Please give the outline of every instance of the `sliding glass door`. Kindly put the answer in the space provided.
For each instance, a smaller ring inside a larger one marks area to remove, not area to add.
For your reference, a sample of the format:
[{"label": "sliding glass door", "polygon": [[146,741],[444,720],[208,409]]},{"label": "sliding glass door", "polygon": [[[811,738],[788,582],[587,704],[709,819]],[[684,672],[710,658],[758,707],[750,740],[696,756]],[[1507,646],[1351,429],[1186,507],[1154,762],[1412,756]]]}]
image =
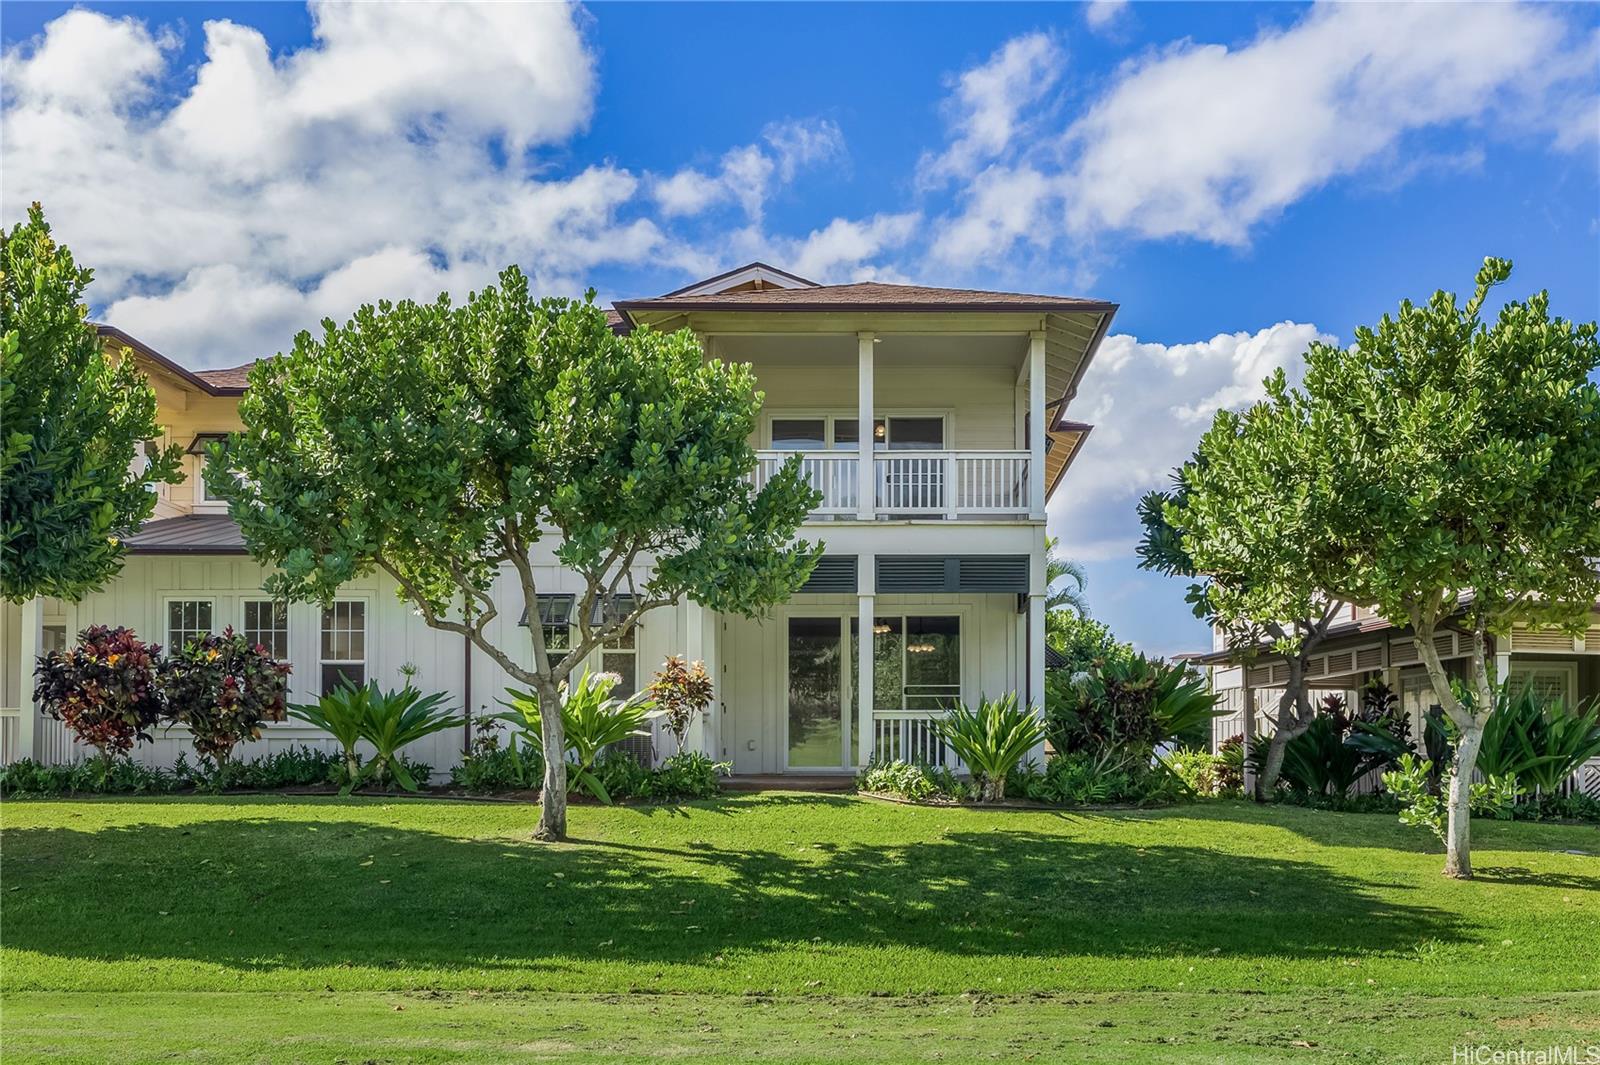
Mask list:
[{"label": "sliding glass door", "polygon": [[847,769],[844,759],[845,720],[843,618],[836,617],[795,617],[788,620],[787,768],[793,769]]}]

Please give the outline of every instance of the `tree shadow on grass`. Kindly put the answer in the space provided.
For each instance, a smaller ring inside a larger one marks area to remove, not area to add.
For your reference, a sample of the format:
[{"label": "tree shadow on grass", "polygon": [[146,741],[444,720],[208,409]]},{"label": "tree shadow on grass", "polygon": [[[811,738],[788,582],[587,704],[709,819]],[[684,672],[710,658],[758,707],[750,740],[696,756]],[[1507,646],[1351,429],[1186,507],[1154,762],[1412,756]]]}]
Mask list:
[{"label": "tree shadow on grass", "polygon": [[[1141,847],[1003,827],[887,846],[845,840],[741,850],[705,841],[657,846],[605,840],[546,845],[515,839],[465,838],[369,821],[234,817],[172,825],[140,824],[86,831],[54,827],[5,831],[6,891],[0,895],[7,946],[67,959],[192,959],[255,972],[343,965],[568,971],[579,961],[708,964],[723,950],[779,953],[813,945],[911,949],[960,958],[1093,955],[1110,958],[1164,957],[1176,954],[1321,959],[1367,952],[1409,954],[1420,940],[1454,941],[1471,932],[1455,914],[1374,892],[1368,884],[1313,863],[1174,845]],[[885,961],[886,972],[904,974],[900,963]]]}]

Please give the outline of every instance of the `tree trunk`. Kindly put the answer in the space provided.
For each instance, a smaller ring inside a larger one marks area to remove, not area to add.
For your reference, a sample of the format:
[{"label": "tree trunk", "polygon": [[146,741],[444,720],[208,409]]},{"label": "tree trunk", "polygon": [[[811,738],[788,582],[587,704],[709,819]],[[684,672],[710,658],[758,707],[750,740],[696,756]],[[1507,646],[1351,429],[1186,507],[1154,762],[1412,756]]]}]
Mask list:
[{"label": "tree trunk", "polygon": [[559,689],[541,677],[537,685],[540,708],[541,730],[545,759],[543,784],[541,792],[541,813],[539,823],[534,833],[535,840],[558,841],[566,838],[567,824],[567,768],[565,758],[565,739],[561,724]]},{"label": "tree trunk", "polygon": [[1291,736],[1280,726],[1270,739],[1261,772],[1257,777],[1255,800],[1260,803],[1268,802],[1276,787],[1282,768],[1286,748]]},{"label": "tree trunk", "polygon": [[1483,736],[1483,726],[1475,721],[1471,726],[1461,729],[1455,751],[1447,802],[1448,821],[1446,836],[1447,855],[1444,870],[1445,875],[1462,879],[1472,879],[1470,852],[1470,800],[1473,772]]},{"label": "tree trunk", "polygon": [[980,802],[987,803],[998,803],[1004,801],[1005,791],[1005,776],[999,776],[985,775],[980,786]]}]

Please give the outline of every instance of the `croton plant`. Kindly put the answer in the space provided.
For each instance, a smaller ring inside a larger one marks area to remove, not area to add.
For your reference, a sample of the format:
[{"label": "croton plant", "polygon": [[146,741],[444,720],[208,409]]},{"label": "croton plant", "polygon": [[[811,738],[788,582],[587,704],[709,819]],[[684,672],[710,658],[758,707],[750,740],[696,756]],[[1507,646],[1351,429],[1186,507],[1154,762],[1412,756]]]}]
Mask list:
[{"label": "croton plant", "polygon": [[236,744],[248,739],[259,739],[263,722],[285,720],[288,665],[275,661],[263,645],[255,644],[229,627],[221,635],[205,634],[170,652],[160,667],[166,714],[173,722],[187,726],[197,751],[224,766]]},{"label": "croton plant", "polygon": [[64,722],[79,740],[98,749],[103,756],[129,753],[138,739],[150,740],[149,730],[159,722],[163,705],[158,668],[160,645],[143,643],[130,628],[93,626],[81,631],[76,646],[41,657],[36,668],[37,698],[44,711]]}]

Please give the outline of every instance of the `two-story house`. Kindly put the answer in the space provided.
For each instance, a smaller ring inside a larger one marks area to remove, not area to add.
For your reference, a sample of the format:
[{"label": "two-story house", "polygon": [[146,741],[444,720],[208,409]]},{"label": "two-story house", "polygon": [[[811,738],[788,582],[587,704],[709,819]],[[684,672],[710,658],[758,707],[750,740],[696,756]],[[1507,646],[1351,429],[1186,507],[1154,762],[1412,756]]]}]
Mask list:
[{"label": "two-story house", "polygon": [[[764,620],[719,616],[692,602],[653,611],[629,634],[597,652],[593,666],[621,673],[625,692],[644,685],[669,653],[705,661],[716,682],[716,700],[690,742],[743,773],[850,772],[874,756],[937,759],[943,755],[927,723],[954,700],[1013,692],[1034,705],[1043,701],[1045,506],[1089,430],[1066,412],[1117,307],[1095,300],[874,283],[823,285],[756,263],[662,296],[616,303],[613,328],[692,329],[708,357],[750,363],[766,398],[755,440],[760,479],[797,451],[822,499],[802,535],[825,543],[825,555],[806,586]],[[461,637],[428,628],[380,574],[350,584],[331,605],[273,603],[260,591],[264,572],[247,554],[236,527],[206,491],[201,447],[210,436],[235,430],[247,369],[191,372],[117,330],[104,336],[147,368],[158,394],[164,432],[194,454],[185,483],[162,488],[157,517],[129,540],[126,566],[112,585],[77,604],[41,601],[10,609],[2,620],[5,674],[0,704],[22,708],[6,720],[6,754],[61,759],[74,755],[61,727],[28,711],[32,657],[91,623],[122,624],[166,645],[231,624],[293,664],[292,700],[310,700],[343,678],[399,685],[405,665],[423,690],[443,691],[477,714],[503,696],[507,677]],[[536,620],[557,645],[567,637],[579,584],[542,544],[534,560],[541,593]],[[439,734],[410,752],[442,769],[456,761],[469,738],[465,732]],[[272,726],[262,745],[322,742],[292,721]],[[519,604],[503,608],[499,646],[520,647]],[[167,762],[188,745],[174,732],[138,756]],[[517,599],[509,578],[496,593]]]}]

